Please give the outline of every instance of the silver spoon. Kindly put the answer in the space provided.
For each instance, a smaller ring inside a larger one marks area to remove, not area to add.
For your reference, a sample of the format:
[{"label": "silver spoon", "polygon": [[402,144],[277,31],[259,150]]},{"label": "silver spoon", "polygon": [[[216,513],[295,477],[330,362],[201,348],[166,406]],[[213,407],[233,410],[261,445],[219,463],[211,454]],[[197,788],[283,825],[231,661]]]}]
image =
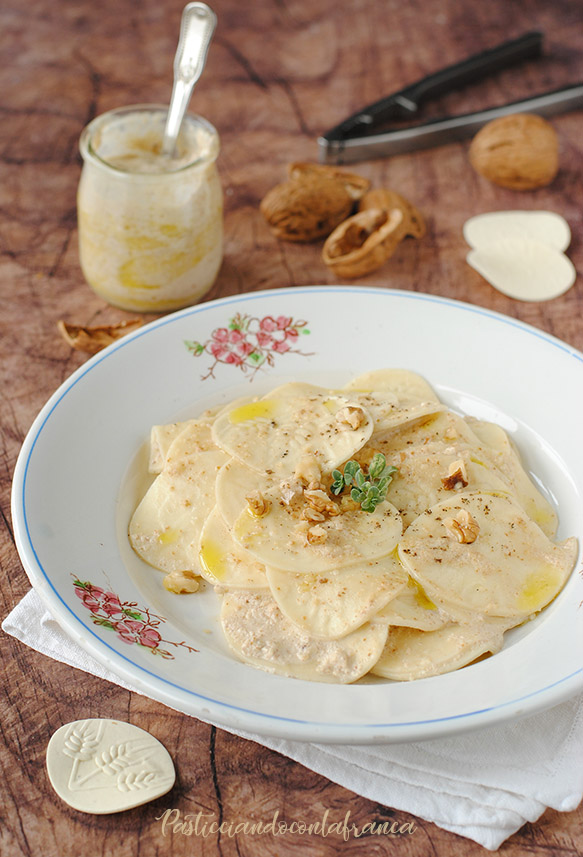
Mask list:
[{"label": "silver spoon", "polygon": [[179,41],[174,61],[174,81],[169,110],[166,122],[162,147],[162,155],[171,156],[175,153],[176,142],[195,83],[199,80],[205,66],[208,50],[217,22],[216,14],[204,2],[191,2],[184,8],[181,21]]}]

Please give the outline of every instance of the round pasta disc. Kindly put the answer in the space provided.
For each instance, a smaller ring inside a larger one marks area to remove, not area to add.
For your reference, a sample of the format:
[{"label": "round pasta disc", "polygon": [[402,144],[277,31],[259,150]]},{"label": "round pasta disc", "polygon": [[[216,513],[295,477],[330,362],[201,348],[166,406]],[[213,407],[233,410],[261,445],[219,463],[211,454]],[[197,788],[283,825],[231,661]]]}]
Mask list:
[{"label": "round pasta disc", "polygon": [[508,238],[526,238],[549,245],[559,251],[565,251],[569,246],[571,239],[570,227],[563,217],[553,212],[545,211],[498,211],[477,215],[466,221],[463,227],[463,234],[466,241],[473,248],[494,244],[501,239]]},{"label": "round pasta disc", "polygon": [[[456,606],[489,616],[504,617],[526,617],[543,608],[560,590],[573,567],[577,552],[576,540],[571,539],[561,544],[552,543],[515,501],[507,496],[491,493],[476,492],[464,494],[434,506],[418,517],[408,528],[399,544],[399,556],[406,569],[422,586],[430,599],[442,599]],[[460,543],[452,532],[451,521],[463,521],[467,513],[478,528],[477,537],[470,543]]]},{"label": "round pasta disc", "polygon": [[[388,488],[387,497],[398,509],[402,517],[404,528],[408,526],[424,511],[437,503],[463,491],[489,490],[505,492],[512,492],[512,487],[502,477],[494,466],[481,460],[471,448],[461,444],[444,446],[439,442],[410,447],[387,456],[387,462],[399,468]],[[455,471],[458,462],[462,462],[466,485],[461,481],[450,480],[450,470]]]},{"label": "round pasta disc", "polygon": [[212,439],[210,422],[205,420],[192,420],[151,427],[150,442],[149,473],[160,473],[164,467],[167,455],[173,442],[184,432],[188,432],[188,436],[185,435],[185,441],[188,445],[188,449],[193,451],[208,451],[216,448]]},{"label": "round pasta disc", "polygon": [[[553,507],[537,488],[524,469],[519,457],[505,431],[495,424],[470,418],[467,423],[463,418],[452,412],[445,412],[410,427],[403,426],[378,442],[372,442],[375,448],[384,454],[388,461],[400,467],[402,480],[407,468],[399,464],[395,453],[405,450],[406,457],[410,449],[425,447],[429,450],[439,448],[431,444],[442,443],[444,448],[456,446],[461,443],[460,455],[473,460],[471,469],[475,478],[479,480],[474,487],[510,491],[529,515],[550,538],[557,532],[557,517]],[[402,483],[395,477],[391,490],[395,492]],[[503,481],[496,484],[495,476],[487,476],[485,468]],[[419,513],[424,510],[417,504],[414,509]],[[436,496],[434,502],[438,502],[440,498]]]},{"label": "round pasta disc", "polygon": [[265,399],[275,399],[283,397],[292,397],[316,395],[319,396],[342,395],[342,391],[335,391],[328,388],[312,384],[308,382],[292,381],[294,382],[287,382],[271,390],[260,398]]},{"label": "round pasta disc", "polygon": [[375,388],[366,382],[366,375],[362,388],[352,388],[350,384],[341,390],[332,390],[302,382],[292,382],[282,385],[263,397],[263,399],[275,399],[286,396],[320,395],[325,397],[332,396],[348,396],[353,404],[359,404],[366,409],[374,423],[373,434],[382,433],[395,426],[410,422],[428,414],[432,414],[444,408],[428,384],[418,375],[402,370],[380,370],[366,374],[374,380],[374,376],[391,375],[392,387],[388,383]]},{"label": "round pasta disc", "polygon": [[295,574],[271,568],[267,568],[267,578],[271,592],[282,613],[299,628],[312,636],[327,639],[341,638],[371,619],[379,610],[399,593],[406,584],[408,576],[394,554],[378,560],[320,574]]},{"label": "round pasta disc", "polygon": [[203,526],[198,547],[192,546],[197,554],[201,574],[208,582],[225,588],[252,589],[269,589],[264,566],[242,549],[233,539],[222,517],[216,508],[208,516]]},{"label": "round pasta disc", "polygon": [[189,438],[180,434],[169,449],[164,470],[157,476],[137,508],[129,523],[129,536],[132,547],[150,565],[167,572],[189,570],[199,573],[197,554],[192,545],[198,543],[203,524],[214,505],[214,487],[218,470],[227,459],[221,450],[193,452]]},{"label": "round pasta disc", "polygon": [[[280,484],[271,480],[235,461],[231,461],[220,471],[216,485],[216,499],[218,508],[237,543],[266,566],[299,573],[320,573],[330,571],[360,562],[368,562],[390,554],[396,546],[402,531],[401,517],[393,505],[384,500],[372,513],[364,512],[359,508],[342,513],[318,523],[325,535],[322,543],[309,543],[307,536],[310,523],[301,517],[306,506],[302,493],[288,504],[282,501]],[[247,497],[255,492],[259,492],[268,505],[269,511],[262,517],[250,513]]]},{"label": "round pasta disc", "polygon": [[344,390],[366,392],[392,392],[402,399],[411,403],[416,402],[430,402],[439,403],[439,399],[430,384],[420,375],[410,370],[402,369],[379,369],[364,373],[352,379],[345,385]]},{"label": "round pasta disc", "polygon": [[575,282],[577,275],[575,267],[569,258],[549,245],[523,237],[506,237],[493,243],[471,250],[466,257],[468,264],[497,289],[504,294],[512,298],[525,301],[539,301],[550,300],[564,294]]},{"label": "round pasta disc", "polygon": [[[260,473],[277,473],[283,476],[294,474],[305,458],[312,459],[321,472],[329,472],[351,456],[366,443],[373,431],[373,422],[369,414],[350,398],[326,393],[309,393],[300,395],[271,396],[223,411],[213,423],[213,439],[221,449]],[[357,408],[357,421],[352,425],[343,418],[346,408]]]},{"label": "round pasta disc", "polygon": [[493,462],[498,469],[513,485],[514,493],[520,504],[531,518],[540,526],[547,536],[552,537],[557,533],[558,519],[555,511],[549,502],[536,487],[524,469],[518,455],[505,431],[501,427],[489,422],[477,420],[470,420],[470,426],[480,440],[479,452]]},{"label": "round pasta disc", "polygon": [[482,655],[488,653],[494,654],[502,648],[504,631],[509,627],[508,622],[492,619],[478,619],[473,625],[449,624],[436,630],[426,631],[402,627],[390,629],[386,645],[379,659],[372,669],[373,674],[395,680],[412,680],[430,677],[455,670],[467,665]]},{"label": "round pasta disc", "polygon": [[463,418],[454,412],[447,410],[422,417],[417,420],[396,427],[379,439],[375,439],[374,446],[387,457],[393,452],[412,446],[433,442],[442,442],[445,446],[462,441],[470,445],[479,445],[479,440]]},{"label": "round pasta disc", "polygon": [[339,640],[325,640],[313,638],[301,631],[283,615],[271,595],[259,592],[249,593],[233,591],[226,593],[222,600],[221,621],[226,640],[235,654],[243,661],[264,670],[286,676],[313,681],[341,683],[351,683],[369,672],[382,653],[387,637],[387,627],[380,623],[368,623]]},{"label": "round pasta disc", "polygon": [[442,627],[450,621],[449,617],[432,602],[427,596],[420,585],[410,577],[406,586],[377,613],[375,620],[384,621],[390,626],[401,626],[426,631],[431,631]]},{"label": "round pasta disc", "polygon": [[352,399],[365,409],[371,416],[374,424],[373,435],[373,440],[398,426],[417,420],[422,417],[433,414],[445,409],[445,405],[433,401],[421,402],[402,399],[392,392],[355,392],[351,393]]}]

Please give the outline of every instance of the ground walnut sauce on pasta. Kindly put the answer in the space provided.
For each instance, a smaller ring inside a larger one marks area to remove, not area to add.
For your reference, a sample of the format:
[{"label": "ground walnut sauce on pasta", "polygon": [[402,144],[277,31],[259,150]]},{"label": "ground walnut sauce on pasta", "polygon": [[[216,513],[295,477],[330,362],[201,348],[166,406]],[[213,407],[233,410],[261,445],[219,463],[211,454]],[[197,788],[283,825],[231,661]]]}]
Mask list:
[{"label": "ground walnut sauce on pasta", "polygon": [[243,398],[192,420],[152,428],[149,468],[154,480],[129,521],[131,546],[146,562],[165,573],[165,588],[176,593],[194,593],[201,578],[213,585],[221,601],[221,626],[230,649],[240,660],[266,671],[311,681],[349,683],[369,674],[392,680],[414,680],[449,672],[502,649],[505,632],[537,615],[556,596],[573,570],[577,553],[577,540],[556,541],[558,521],[552,506],[529,477],[512,442],[499,426],[449,411],[423,377],[407,370],[383,369],[361,375],[339,390],[298,382],[282,385],[260,398]]}]

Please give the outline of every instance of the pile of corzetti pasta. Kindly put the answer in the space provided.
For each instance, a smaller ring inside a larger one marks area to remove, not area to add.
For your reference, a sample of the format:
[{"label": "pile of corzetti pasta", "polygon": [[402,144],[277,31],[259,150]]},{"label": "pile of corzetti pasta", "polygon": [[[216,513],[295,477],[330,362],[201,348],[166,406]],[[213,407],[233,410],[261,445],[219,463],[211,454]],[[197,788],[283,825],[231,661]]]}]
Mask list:
[{"label": "pile of corzetti pasta", "polygon": [[[556,543],[557,519],[552,507],[529,478],[508,436],[498,425],[463,417],[447,409],[424,379],[411,371],[386,369],[366,373],[338,391],[301,383],[287,383],[262,397],[238,400],[196,419],[151,429],[150,470],[156,476],[130,521],[129,536],[134,550],[149,564],[165,572],[166,587],[176,592],[196,589],[187,582],[203,578],[215,587],[221,603],[221,625],[230,649],[243,661],[269,672],[315,681],[349,683],[369,673],[394,680],[413,680],[455,670],[501,648],[505,631],[533,617],[557,595],[572,570],[578,553],[575,538]],[[372,492],[373,502],[360,502],[369,487],[377,485]]]}]

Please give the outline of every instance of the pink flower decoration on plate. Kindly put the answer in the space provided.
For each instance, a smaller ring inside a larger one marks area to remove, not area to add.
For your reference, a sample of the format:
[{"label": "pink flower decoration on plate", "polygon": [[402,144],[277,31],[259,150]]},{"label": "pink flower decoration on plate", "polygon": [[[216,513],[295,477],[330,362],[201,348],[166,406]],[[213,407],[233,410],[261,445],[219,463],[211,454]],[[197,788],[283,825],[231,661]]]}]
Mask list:
[{"label": "pink flower decoration on plate", "polygon": [[74,578],[74,590],[84,606],[90,611],[90,617],[95,625],[114,631],[123,642],[129,645],[136,644],[167,659],[173,659],[174,655],[170,651],[160,648],[160,643],[164,643],[177,647],[184,647],[190,652],[198,651],[183,641],[178,643],[170,640],[164,640],[157,629],[166,619],[150,612],[148,608],[139,608],[136,602],[122,602],[117,594],[107,591],[88,582]]},{"label": "pink flower decoration on plate", "polygon": [[260,368],[274,365],[276,355],[294,353],[303,356],[311,356],[294,347],[302,335],[310,335],[306,320],[294,320],[292,316],[280,315],[274,318],[270,315],[260,318],[238,313],[229,320],[229,326],[215,329],[205,342],[185,341],[186,348],[197,358],[206,353],[215,359],[202,379],[214,376],[215,367],[219,364],[236,366],[244,373],[251,373],[251,380]]}]

